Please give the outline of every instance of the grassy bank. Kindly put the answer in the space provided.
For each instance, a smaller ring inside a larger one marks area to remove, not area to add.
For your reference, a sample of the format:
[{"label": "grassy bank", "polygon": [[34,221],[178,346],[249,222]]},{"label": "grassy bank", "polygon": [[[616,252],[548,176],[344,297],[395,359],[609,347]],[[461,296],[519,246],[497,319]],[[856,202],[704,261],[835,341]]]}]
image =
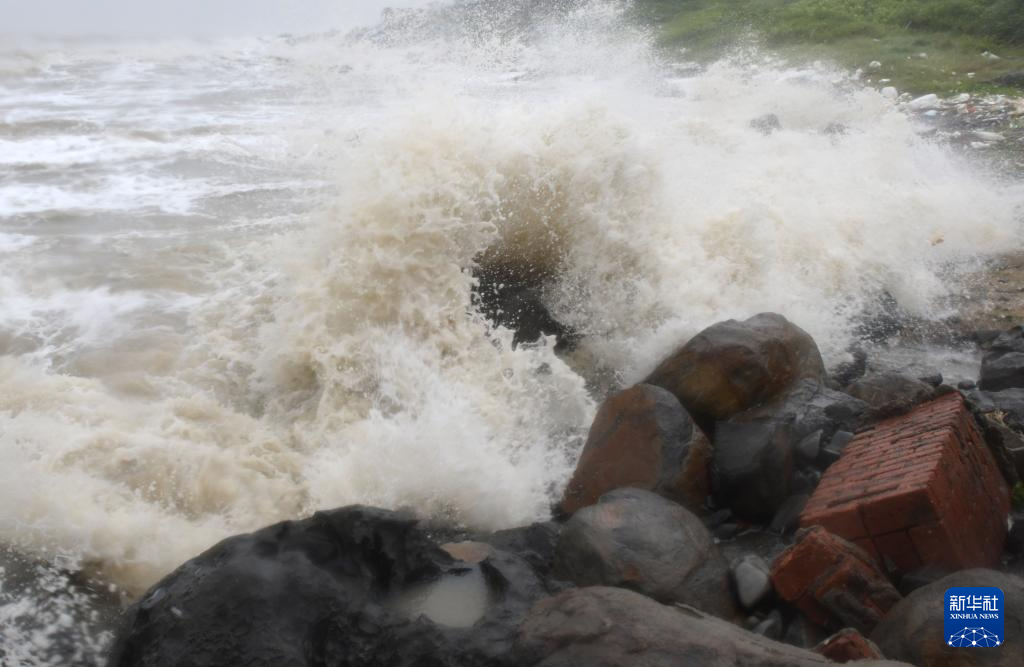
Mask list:
[{"label": "grassy bank", "polygon": [[831,58],[848,67],[868,69],[873,60],[883,65],[869,74],[873,79],[890,79],[896,87],[913,93],[1004,92],[1019,94],[1021,89],[998,84],[997,79],[1011,73],[1024,71],[1024,0],[638,0],[637,8],[646,20],[657,23],[665,46],[687,48],[690,56],[702,59],[717,57],[751,36],[769,48],[793,59]]}]

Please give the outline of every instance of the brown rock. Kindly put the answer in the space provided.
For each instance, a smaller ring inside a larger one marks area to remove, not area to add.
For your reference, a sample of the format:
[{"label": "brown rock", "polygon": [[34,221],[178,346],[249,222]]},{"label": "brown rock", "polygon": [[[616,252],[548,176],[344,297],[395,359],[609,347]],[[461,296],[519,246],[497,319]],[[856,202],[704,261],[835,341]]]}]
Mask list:
[{"label": "brown rock", "polygon": [[663,389],[649,385],[638,385],[611,397],[602,404],[591,427],[588,439],[560,506],[562,512],[569,514],[594,503],[604,494],[617,488],[632,487],[647,489],[678,502],[696,511],[703,505],[710,488],[709,465],[712,453],[708,440],[672,394]]},{"label": "brown rock", "polygon": [[715,324],[697,335],[664,361],[645,382],[667,389],[674,394],[699,423],[707,427],[717,421],[723,421],[745,410],[779,396],[801,379],[824,380],[826,373],[818,348],[810,335],[780,315],[765,312],[742,322],[731,320]]}]

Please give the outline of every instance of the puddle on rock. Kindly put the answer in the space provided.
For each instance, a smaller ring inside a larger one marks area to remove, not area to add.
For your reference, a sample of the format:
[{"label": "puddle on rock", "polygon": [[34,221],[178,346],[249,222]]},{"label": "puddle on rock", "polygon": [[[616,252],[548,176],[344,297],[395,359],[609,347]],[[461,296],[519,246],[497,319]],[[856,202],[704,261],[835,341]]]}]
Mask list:
[{"label": "puddle on rock", "polygon": [[447,573],[438,580],[417,585],[401,593],[395,601],[395,607],[412,617],[423,616],[435,623],[449,627],[470,627],[483,617],[492,602],[491,593],[485,577],[479,566],[473,566],[461,571]]}]

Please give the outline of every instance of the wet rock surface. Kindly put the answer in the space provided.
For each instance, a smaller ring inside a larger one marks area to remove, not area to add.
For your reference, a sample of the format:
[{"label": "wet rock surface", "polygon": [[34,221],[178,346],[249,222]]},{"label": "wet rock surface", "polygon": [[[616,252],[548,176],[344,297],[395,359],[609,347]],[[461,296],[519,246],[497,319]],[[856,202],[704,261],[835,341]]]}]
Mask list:
[{"label": "wet rock surface", "polygon": [[645,382],[662,387],[673,393],[696,420],[705,427],[779,396],[801,379],[825,380],[825,369],[817,345],[807,333],[781,316],[773,313],[763,313],[742,322],[731,320],[713,325],[693,338],[658,366]]},{"label": "wet rock surface", "polygon": [[872,408],[876,418],[883,418],[908,412],[916,406],[935,397],[935,387],[918,379],[898,373],[884,373],[870,374],[856,381],[846,388],[847,393],[869,404]]},{"label": "wet rock surface", "polygon": [[794,476],[801,468],[809,472],[817,463],[822,454],[823,444],[827,448],[836,434],[844,429],[855,429],[864,423],[870,409],[868,404],[856,398],[830,389],[814,381],[802,380],[773,402],[747,410],[728,421],[717,423],[715,430],[712,477],[715,500],[720,506],[729,507],[740,516],[756,521],[769,522],[792,495],[809,492],[817,478],[806,475],[802,488],[794,488]]},{"label": "wet rock surface", "polygon": [[498,550],[480,562],[479,572],[489,600],[472,627],[447,627],[402,609],[403,595],[417,587],[469,574],[469,568],[439,548],[407,515],[357,506],[317,514],[308,520],[282,523],[251,534],[230,538],[192,560],[161,581],[125,614],[110,665],[249,664],[323,665],[500,665],[509,663],[514,630],[533,602],[550,593],[523,558]]},{"label": "wet rock surface", "polygon": [[666,606],[627,590],[595,587],[570,591],[537,604],[521,628],[517,646],[524,664],[534,664],[546,667],[578,667],[582,665],[599,665],[610,667],[700,665],[709,667],[743,665],[758,665],[762,667],[792,667],[829,664],[827,659],[813,652],[779,643],[692,609]]},{"label": "wet rock surface", "polygon": [[[641,384],[612,396],[600,407],[557,519],[493,533],[468,533],[461,528],[367,507],[343,508],[226,540],[165,578],[123,616],[112,665],[216,664],[477,665],[808,665],[835,662],[885,665],[882,655],[924,665],[1013,664],[998,655],[1024,656],[1018,643],[998,652],[949,654],[933,634],[942,630],[942,590],[953,585],[995,585],[1007,592],[1007,637],[1024,637],[1021,583],[1024,513],[1009,510],[1009,492],[1024,459],[1024,386],[986,390],[965,382],[962,395],[933,377],[853,372],[845,392],[824,377],[816,347],[803,332],[778,316],[764,314],[743,322],[732,321],[711,327],[661,365],[670,387]],[[1017,329],[984,337],[991,354],[1006,354],[1024,335]],[[702,429],[678,398],[688,396],[705,421]],[[962,570],[981,562],[1004,571]]]},{"label": "wet rock surface", "polygon": [[711,446],[704,434],[675,397],[664,389],[650,385],[638,385],[611,397],[602,404],[591,427],[585,447],[560,505],[560,510],[567,515],[594,503],[604,494],[617,488],[634,487],[648,489],[681,503],[694,510],[701,509],[709,492],[709,462],[711,458]]},{"label": "wet rock surface", "polygon": [[603,496],[598,504],[580,510],[566,524],[560,535],[554,559],[554,576],[582,586],[619,586],[629,588],[666,603],[684,603],[721,617],[733,617],[735,609],[729,585],[729,570],[712,537],[700,520],[684,508],[649,492],[638,489],[619,489]]},{"label": "wet rock surface", "polygon": [[[897,604],[871,634],[871,638],[888,658],[903,660],[924,667],[959,665],[1006,667],[1021,665],[1024,658],[1024,578],[990,570],[968,570],[955,573],[932,584],[922,587]],[[1005,595],[1004,623],[1005,627],[1005,644],[993,649],[965,649],[948,646],[944,634],[945,592],[949,587],[999,587]]]},{"label": "wet rock surface", "polygon": [[1024,387],[1024,328],[1016,327],[1000,335],[993,343],[983,359],[980,375],[979,388],[986,391],[1000,391],[1006,389],[1019,388]]}]

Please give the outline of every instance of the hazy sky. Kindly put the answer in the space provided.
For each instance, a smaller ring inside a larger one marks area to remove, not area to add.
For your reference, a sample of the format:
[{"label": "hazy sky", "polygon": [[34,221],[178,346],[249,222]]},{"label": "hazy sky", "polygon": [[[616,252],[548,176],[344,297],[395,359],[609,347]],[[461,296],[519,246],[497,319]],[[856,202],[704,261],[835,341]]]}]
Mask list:
[{"label": "hazy sky", "polygon": [[43,34],[163,35],[202,36],[289,32],[344,28],[372,22],[378,17],[382,8],[390,6],[417,6],[430,4],[430,0],[0,0],[0,33],[20,35]]}]

